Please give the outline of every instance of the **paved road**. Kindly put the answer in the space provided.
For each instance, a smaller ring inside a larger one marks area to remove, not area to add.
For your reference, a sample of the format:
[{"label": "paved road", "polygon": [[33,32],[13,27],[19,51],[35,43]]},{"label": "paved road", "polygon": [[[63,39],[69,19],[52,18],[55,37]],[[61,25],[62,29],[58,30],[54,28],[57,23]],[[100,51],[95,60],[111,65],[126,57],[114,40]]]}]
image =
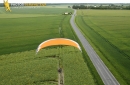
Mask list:
[{"label": "paved road", "polygon": [[99,74],[105,85],[120,85],[113,75],[106,66],[97,54],[93,49],[86,39],[79,30],[74,21],[76,12],[76,9],[74,13],[72,16],[71,20],[70,21],[71,25],[73,28],[78,37],[82,44],[84,48],[91,60],[96,69]]}]

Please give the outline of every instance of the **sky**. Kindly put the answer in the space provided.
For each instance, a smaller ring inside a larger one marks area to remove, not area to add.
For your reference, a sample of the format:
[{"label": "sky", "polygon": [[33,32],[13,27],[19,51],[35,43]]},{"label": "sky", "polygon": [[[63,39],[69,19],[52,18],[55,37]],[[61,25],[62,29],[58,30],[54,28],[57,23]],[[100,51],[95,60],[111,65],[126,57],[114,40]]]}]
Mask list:
[{"label": "sky", "polygon": [[[8,0],[9,3],[130,3],[130,0]],[[3,0],[0,0],[0,3],[3,3]]]}]

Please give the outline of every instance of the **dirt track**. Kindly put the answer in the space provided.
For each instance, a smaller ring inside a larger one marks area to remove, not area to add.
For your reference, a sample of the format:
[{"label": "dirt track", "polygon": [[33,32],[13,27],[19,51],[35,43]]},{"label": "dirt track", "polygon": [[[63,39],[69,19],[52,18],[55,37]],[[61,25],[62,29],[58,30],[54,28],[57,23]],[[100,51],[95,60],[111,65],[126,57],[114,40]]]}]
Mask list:
[{"label": "dirt track", "polygon": [[64,77],[63,68],[60,74],[60,71],[58,74],[59,79],[58,80],[58,85],[64,85]]}]

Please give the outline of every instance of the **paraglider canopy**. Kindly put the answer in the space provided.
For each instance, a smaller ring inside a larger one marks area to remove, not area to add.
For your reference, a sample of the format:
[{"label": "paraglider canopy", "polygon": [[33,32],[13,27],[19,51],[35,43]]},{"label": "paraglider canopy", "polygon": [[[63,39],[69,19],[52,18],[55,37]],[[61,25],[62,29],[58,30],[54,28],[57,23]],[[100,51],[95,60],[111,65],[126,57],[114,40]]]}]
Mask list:
[{"label": "paraglider canopy", "polygon": [[50,39],[43,42],[39,45],[36,51],[36,53],[38,53],[40,49],[50,46],[59,45],[67,45],[72,46],[78,48],[81,52],[81,49],[78,43],[70,39],[62,38],[53,38],[55,39]]}]

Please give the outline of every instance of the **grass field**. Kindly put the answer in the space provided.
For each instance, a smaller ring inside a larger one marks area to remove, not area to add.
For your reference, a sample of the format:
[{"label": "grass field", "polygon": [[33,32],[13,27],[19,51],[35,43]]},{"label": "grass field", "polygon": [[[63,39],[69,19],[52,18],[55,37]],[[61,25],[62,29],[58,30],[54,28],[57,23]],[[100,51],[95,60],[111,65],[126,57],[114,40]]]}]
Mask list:
[{"label": "grass field", "polygon": [[[60,37],[69,38],[78,41],[73,32],[70,25],[69,21],[71,16],[65,16],[61,14],[67,11],[72,11],[73,13],[73,10],[66,8],[60,8],[42,7],[40,8],[12,8],[12,12],[5,12],[3,8],[0,8],[0,50],[0,80],[0,85],[53,85],[58,85],[58,74],[59,62],[62,66],[64,71],[65,79],[65,84],[63,85],[96,85],[98,81],[94,78],[89,69],[90,69],[84,60],[83,57],[82,53],[77,49],[72,47],[67,46],[61,47],[54,47],[42,49],[37,55],[35,55],[37,46],[43,41],[51,38]],[[59,27],[61,27],[62,32],[60,35],[59,32]]]},{"label": "grass field", "polygon": [[[27,8],[20,9],[12,8],[12,12],[8,12],[7,14],[1,7],[2,12],[3,11],[1,15],[0,13],[0,37],[0,50],[0,54],[4,54],[12,52],[19,52],[25,50],[31,50],[36,48],[38,44],[39,44],[43,41],[47,39],[53,38],[56,37],[60,37],[59,34],[59,27],[65,16],[62,16],[62,12],[63,13],[66,11],[72,11],[71,9],[63,8],[52,8],[51,7],[49,11],[48,9],[50,8]],[[3,14],[4,11],[6,14]]]},{"label": "grass field", "polygon": [[104,62],[117,79],[121,85],[129,85],[130,83],[130,45],[130,33],[129,35],[130,29],[130,11],[126,10],[78,10],[77,16],[76,18],[76,22],[81,29],[84,35],[89,41]]}]

